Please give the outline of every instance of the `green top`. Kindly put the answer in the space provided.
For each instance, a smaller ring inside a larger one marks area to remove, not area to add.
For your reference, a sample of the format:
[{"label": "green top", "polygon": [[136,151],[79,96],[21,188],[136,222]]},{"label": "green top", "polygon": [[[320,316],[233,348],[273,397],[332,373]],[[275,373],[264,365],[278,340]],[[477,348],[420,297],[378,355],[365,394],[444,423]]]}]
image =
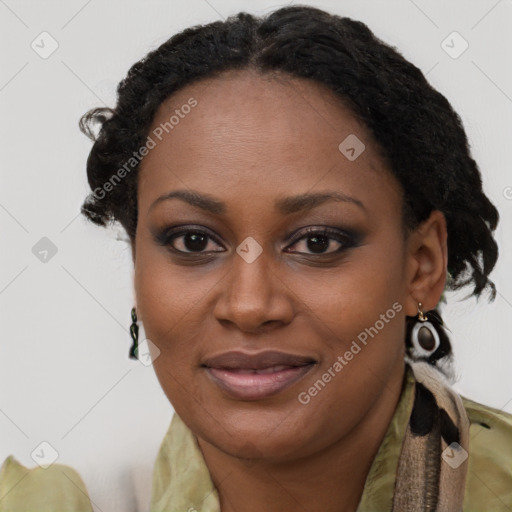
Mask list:
[{"label": "green top", "polygon": [[[512,415],[461,397],[470,420],[469,462],[463,512],[512,512]],[[154,467],[151,512],[220,512],[219,498],[194,435],[175,413],[162,443]],[[0,512],[19,512],[27,510],[34,512],[92,512],[92,507],[84,485],[78,473],[67,465],[54,464],[47,469],[39,468],[27,469],[10,456],[5,460],[0,472]],[[410,367],[406,366],[404,384],[398,405],[366,480],[363,494],[357,512],[385,512],[391,509],[396,470],[402,441],[412,409],[414,397],[414,378]]]}]

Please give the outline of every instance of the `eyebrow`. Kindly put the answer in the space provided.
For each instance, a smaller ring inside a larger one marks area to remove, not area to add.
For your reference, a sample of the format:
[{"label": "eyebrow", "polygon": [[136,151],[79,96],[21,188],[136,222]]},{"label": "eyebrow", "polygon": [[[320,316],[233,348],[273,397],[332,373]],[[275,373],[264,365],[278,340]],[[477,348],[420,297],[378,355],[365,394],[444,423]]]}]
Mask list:
[{"label": "eyebrow", "polygon": [[[330,200],[352,203],[366,211],[365,205],[358,199],[337,191],[329,191],[317,193],[307,193],[276,200],[276,210],[283,215],[289,215],[300,211],[312,209]],[[191,205],[213,214],[222,215],[227,211],[227,205],[221,201],[217,200],[210,196],[193,191],[183,190],[175,190],[158,197],[150,206],[148,213],[159,203],[172,199],[179,199]]]}]

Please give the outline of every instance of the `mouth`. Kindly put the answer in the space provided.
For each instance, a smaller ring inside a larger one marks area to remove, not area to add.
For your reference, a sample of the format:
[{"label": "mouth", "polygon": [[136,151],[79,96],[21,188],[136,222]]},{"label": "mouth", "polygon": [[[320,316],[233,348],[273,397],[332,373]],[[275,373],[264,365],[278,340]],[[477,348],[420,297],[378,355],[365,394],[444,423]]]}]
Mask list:
[{"label": "mouth", "polygon": [[230,397],[241,400],[258,400],[276,395],[300,380],[318,363],[314,358],[273,351],[268,351],[255,354],[249,354],[241,352],[228,352],[206,360],[201,366],[205,369],[208,375],[217,386]]}]

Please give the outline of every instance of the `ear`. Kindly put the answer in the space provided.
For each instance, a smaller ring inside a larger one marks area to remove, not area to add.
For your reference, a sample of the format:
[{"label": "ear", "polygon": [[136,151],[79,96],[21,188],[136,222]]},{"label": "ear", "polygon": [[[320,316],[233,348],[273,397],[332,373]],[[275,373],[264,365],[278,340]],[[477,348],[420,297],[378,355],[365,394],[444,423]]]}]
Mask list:
[{"label": "ear", "polygon": [[438,303],[445,286],[447,275],[447,263],[448,259],[447,246],[447,229],[445,216],[440,210],[433,210],[426,221],[422,222],[409,236],[407,244],[406,264],[407,286],[408,290],[405,307],[405,315],[414,316],[418,313],[418,303],[421,302],[423,312],[435,308]]}]

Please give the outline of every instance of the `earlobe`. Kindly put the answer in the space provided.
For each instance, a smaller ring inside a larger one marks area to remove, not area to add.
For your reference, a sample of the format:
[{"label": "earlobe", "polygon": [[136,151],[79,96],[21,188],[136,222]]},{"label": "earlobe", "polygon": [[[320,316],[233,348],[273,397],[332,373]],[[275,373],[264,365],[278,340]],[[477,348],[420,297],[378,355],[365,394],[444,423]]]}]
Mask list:
[{"label": "earlobe", "polygon": [[434,309],[438,303],[445,286],[447,275],[447,231],[445,215],[440,210],[433,210],[426,221],[422,222],[409,238],[407,258],[408,276],[408,295],[405,309],[408,316],[416,316],[418,303],[422,303],[425,310]]}]

